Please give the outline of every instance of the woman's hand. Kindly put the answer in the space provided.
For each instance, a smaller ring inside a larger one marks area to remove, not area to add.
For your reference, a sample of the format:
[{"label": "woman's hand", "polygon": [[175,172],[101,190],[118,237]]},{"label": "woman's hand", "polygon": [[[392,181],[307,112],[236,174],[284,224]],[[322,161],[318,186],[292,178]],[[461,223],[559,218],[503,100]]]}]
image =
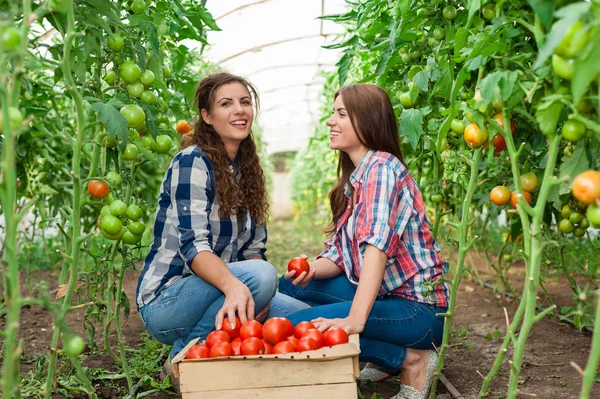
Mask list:
[{"label": "woman's hand", "polygon": [[[309,272],[302,272],[299,276],[295,276],[296,271],[289,271],[284,274],[284,277],[289,280],[292,279],[292,283],[295,287],[299,285],[303,288],[307,286],[309,282],[313,279],[316,273],[316,269],[312,268],[309,263],[310,268]],[[309,259],[306,255],[302,254],[299,257],[305,260]]]},{"label": "woman's hand", "polygon": [[320,317],[311,321],[317,330],[324,332],[332,328],[340,328],[344,330],[349,334],[356,334],[360,333],[364,330],[365,322],[356,319],[350,316],[344,318],[328,319]]},{"label": "woman's hand", "polygon": [[[255,304],[251,293],[248,287],[240,281],[236,279],[236,282],[229,287],[224,291],[225,299],[223,306],[217,314],[215,321],[215,327],[218,331],[222,327],[223,319],[227,316],[230,323],[235,323],[236,312],[242,324],[249,320],[253,320],[254,318]],[[230,327],[234,328],[235,324]]]}]

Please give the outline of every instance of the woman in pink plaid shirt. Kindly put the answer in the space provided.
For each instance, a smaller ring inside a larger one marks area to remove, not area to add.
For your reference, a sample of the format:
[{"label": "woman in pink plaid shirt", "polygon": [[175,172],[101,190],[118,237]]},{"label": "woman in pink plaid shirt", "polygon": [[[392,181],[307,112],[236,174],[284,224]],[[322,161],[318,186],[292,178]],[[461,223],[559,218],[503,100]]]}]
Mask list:
[{"label": "woman in pink plaid shirt", "polygon": [[332,236],[325,242],[325,249],[310,266],[310,272],[296,276],[291,271],[280,279],[280,292],[289,296],[290,308],[299,308],[298,301],[304,302],[304,308],[290,316],[291,322],[311,321],[321,332],[338,326],[350,333],[360,333],[361,360],[370,362],[361,373],[361,379],[380,381],[391,375],[400,373],[400,392],[394,398],[426,398],[437,363],[436,345],[441,343],[445,318],[436,315],[447,311],[448,285],[443,279],[448,264],[439,256],[439,246],[432,236],[421,193],[403,163],[396,118],[388,95],[378,85],[354,84],[340,89],[335,95],[332,115],[326,122],[331,132],[329,148],[340,151],[338,170],[339,181],[329,194],[332,211],[332,220],[326,231]]}]

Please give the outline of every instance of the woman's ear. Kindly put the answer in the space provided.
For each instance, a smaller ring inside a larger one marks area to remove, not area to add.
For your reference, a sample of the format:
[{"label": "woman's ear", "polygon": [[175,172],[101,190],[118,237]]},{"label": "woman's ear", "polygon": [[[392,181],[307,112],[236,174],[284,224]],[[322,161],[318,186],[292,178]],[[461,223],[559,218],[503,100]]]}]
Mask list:
[{"label": "woman's ear", "polygon": [[212,125],[211,120],[212,120],[210,116],[210,115],[206,109],[202,109],[201,112],[202,119],[203,119],[206,124],[211,125]]}]

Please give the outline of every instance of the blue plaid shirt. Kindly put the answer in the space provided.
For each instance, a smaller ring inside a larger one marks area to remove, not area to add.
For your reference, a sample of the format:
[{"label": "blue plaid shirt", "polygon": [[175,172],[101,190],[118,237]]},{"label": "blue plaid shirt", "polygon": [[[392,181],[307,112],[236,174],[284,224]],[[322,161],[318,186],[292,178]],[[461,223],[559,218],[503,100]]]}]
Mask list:
[{"label": "blue plaid shirt", "polygon": [[[199,146],[193,145],[176,154],[166,172],[161,188],[154,226],[154,238],[138,282],[136,301],[139,309],[157,297],[162,290],[184,277],[192,274],[191,262],[199,252],[208,251],[217,255],[226,263],[254,258],[265,258],[267,234],[265,225],[257,225],[255,218],[251,217],[248,211],[244,212],[240,235],[238,235],[238,221],[235,214],[219,217],[220,204],[215,184],[215,172],[212,163]],[[241,176],[238,170],[235,177],[238,182]]]}]

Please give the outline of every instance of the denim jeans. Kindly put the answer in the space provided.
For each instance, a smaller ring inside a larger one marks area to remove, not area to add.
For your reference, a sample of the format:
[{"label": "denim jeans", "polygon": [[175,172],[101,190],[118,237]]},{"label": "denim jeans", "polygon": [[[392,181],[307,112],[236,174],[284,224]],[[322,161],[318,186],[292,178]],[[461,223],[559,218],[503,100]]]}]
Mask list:
[{"label": "denim jeans", "polygon": [[[195,275],[190,275],[182,278],[160,292],[159,296],[139,310],[142,319],[150,335],[155,339],[165,344],[172,345],[171,358],[181,351],[192,339],[199,337],[205,339],[208,334],[215,329],[215,321],[218,311],[222,308],[225,298],[224,294],[217,288]],[[265,261],[259,260],[238,261],[226,265],[234,276],[244,283],[251,291],[255,304],[256,315],[267,306],[276,293],[277,275],[273,266]]]},{"label": "denim jeans", "polygon": [[[370,313],[363,331],[360,335],[360,360],[374,363],[392,371],[399,371],[406,357],[407,348],[420,349],[433,349],[434,345],[440,345],[443,333],[444,318],[435,314],[446,312],[447,308],[430,305],[395,296],[377,297]],[[297,299],[312,307],[294,313],[289,317],[294,325],[302,321],[310,321],[321,316],[328,319],[348,317],[357,288],[350,283],[344,274],[327,280],[313,280],[304,288],[299,287],[282,277],[279,283],[279,292],[292,298],[287,302],[298,306],[291,299]]]}]

